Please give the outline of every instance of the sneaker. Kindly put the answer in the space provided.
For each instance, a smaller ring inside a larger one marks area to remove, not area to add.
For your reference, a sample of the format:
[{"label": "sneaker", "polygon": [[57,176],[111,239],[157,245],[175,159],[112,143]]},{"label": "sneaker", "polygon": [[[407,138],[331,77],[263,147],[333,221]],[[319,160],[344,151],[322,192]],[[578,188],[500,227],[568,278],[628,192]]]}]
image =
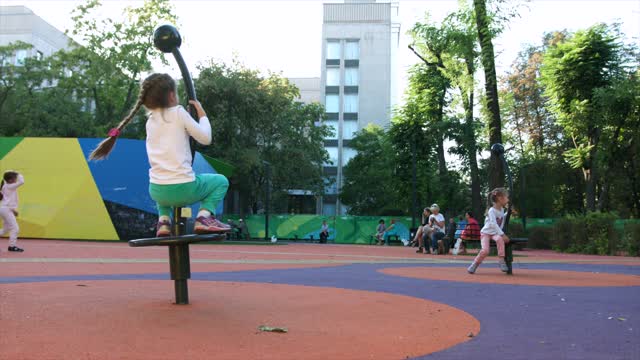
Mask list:
[{"label": "sneaker", "polygon": [[473,274],[475,273],[478,266],[475,262],[471,264],[467,269],[467,270],[469,274]]},{"label": "sneaker", "polygon": [[415,252],[418,253],[423,253],[423,248],[421,247]]},{"label": "sneaker", "polygon": [[166,237],[171,235],[171,225],[170,221],[158,221],[157,225],[156,229],[157,227],[156,237]]},{"label": "sneaker", "polygon": [[215,233],[230,232],[230,226],[219,221],[215,217],[211,216],[207,217],[201,216],[196,219],[194,227],[194,232],[198,234]]},{"label": "sneaker", "polygon": [[508,267],[505,261],[504,260],[500,260],[499,262],[499,266],[502,272],[508,272]]},{"label": "sneaker", "polygon": [[8,251],[13,252],[24,252],[24,249],[14,246],[9,246],[8,249]]}]

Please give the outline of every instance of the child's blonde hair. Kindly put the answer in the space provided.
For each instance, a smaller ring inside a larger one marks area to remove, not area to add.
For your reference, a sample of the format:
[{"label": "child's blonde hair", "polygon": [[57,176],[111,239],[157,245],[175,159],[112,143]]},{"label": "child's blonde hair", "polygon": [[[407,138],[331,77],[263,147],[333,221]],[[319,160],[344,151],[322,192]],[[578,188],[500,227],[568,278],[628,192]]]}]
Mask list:
[{"label": "child's blonde hair", "polygon": [[148,109],[165,108],[169,106],[169,94],[176,91],[176,83],[170,75],[166,74],[155,73],[147,77],[142,83],[136,103],[128,115],[120,122],[116,128],[112,129],[109,133],[109,137],[101,142],[93,151],[88,158],[91,160],[100,160],[105,158],[112,151],[120,131],[124,129],[134,117],[143,105]]},{"label": "child's blonde hair", "polygon": [[496,203],[498,197],[504,196],[508,196],[508,190],[504,188],[500,187],[492,190],[488,195],[488,204],[487,208],[485,212],[485,216],[487,214],[489,209]]}]

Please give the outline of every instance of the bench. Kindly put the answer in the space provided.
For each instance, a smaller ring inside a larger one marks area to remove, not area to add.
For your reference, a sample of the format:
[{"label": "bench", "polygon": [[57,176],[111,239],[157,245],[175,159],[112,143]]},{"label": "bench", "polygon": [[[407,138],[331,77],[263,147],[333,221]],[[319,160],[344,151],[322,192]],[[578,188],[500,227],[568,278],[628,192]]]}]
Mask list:
[{"label": "bench", "polygon": [[130,247],[167,246],[169,250],[170,276],[174,280],[175,298],[175,303],[181,305],[189,304],[188,293],[188,287],[187,280],[191,277],[190,266],[189,244],[208,241],[221,241],[227,238],[227,233],[221,233],[201,235],[179,235],[184,233],[186,229],[186,215],[190,216],[190,209],[174,208],[174,219],[173,232],[176,236],[148,238],[130,240],[128,243]]},{"label": "bench", "polygon": [[[505,261],[507,265],[508,269],[507,274],[512,276],[513,250],[513,246],[518,245],[527,244],[528,238],[515,237],[510,239],[509,243],[505,244]],[[467,239],[463,242],[476,242],[474,241],[480,242],[480,238],[475,239]],[[492,240],[489,245],[493,248],[496,248],[496,243]]]},{"label": "bench", "polygon": [[[393,242],[397,242],[402,244],[402,242],[399,236],[400,235],[389,235],[388,238],[388,244],[390,244]],[[374,241],[376,242],[378,241],[375,235],[370,235],[370,239],[369,244],[371,246]],[[387,245],[387,243],[384,244]]]}]

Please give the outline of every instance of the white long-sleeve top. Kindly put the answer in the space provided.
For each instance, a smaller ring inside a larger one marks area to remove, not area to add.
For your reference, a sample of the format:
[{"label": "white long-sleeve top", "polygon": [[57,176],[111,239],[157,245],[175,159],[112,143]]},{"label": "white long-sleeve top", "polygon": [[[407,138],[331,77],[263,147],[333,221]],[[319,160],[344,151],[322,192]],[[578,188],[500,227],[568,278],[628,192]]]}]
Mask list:
[{"label": "white long-sleeve top", "polygon": [[187,183],[195,180],[195,175],[191,165],[192,159],[189,137],[193,137],[198,143],[205,145],[211,144],[212,136],[210,123],[208,117],[201,117],[197,123],[181,105],[169,108],[152,110],[146,124],[146,146],[150,167],[149,174],[151,183],[162,185]]},{"label": "white long-sleeve top", "polygon": [[12,209],[16,210],[18,207],[18,195],[17,190],[20,186],[24,184],[24,177],[19,173],[16,180],[14,183],[4,183],[1,190],[3,197],[2,201],[0,203],[0,207]]},{"label": "white long-sleeve top", "polygon": [[481,234],[492,235],[504,235],[503,229],[505,213],[504,209],[497,210],[492,206],[488,211],[485,220],[485,224],[481,230]]}]

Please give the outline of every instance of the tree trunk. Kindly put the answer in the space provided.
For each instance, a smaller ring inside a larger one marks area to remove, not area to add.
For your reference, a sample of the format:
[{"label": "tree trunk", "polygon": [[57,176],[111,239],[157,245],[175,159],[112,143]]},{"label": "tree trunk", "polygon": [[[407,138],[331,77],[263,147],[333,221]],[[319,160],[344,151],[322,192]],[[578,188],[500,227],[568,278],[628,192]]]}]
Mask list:
[{"label": "tree trunk", "polygon": [[[447,166],[445,157],[444,142],[444,136],[443,129],[439,127],[437,140],[438,142],[437,146],[438,166],[440,178],[445,181],[443,184],[446,183],[447,171]],[[437,117],[438,117],[437,123],[441,126],[443,122],[445,97],[446,95],[446,90],[443,89],[441,96],[439,100],[439,105]]]},{"label": "tree trunk", "polygon": [[474,92],[472,88],[468,95],[465,90],[461,88],[461,92],[463,101],[463,105],[465,110],[464,141],[467,153],[469,163],[471,182],[471,189],[472,211],[474,216],[478,218],[482,212],[482,204],[479,172],[477,162],[477,148],[474,130],[473,104],[474,100]]},{"label": "tree trunk", "polygon": [[[489,128],[490,144],[498,143],[502,143],[500,110],[498,99],[497,81],[494,57],[494,52],[487,14],[485,0],[474,0],[474,9],[479,40],[481,47],[481,59],[484,70],[487,108],[490,115]],[[498,187],[504,186],[504,170],[501,161],[498,156],[492,153],[489,166],[489,187],[492,189]]]},{"label": "tree trunk", "polygon": [[585,183],[586,189],[585,193],[586,197],[586,207],[587,211],[596,211],[596,186],[598,179],[597,165],[596,161],[597,151],[601,130],[597,128],[589,129],[589,143],[593,146],[589,152],[589,157],[583,169],[583,173],[585,177]]}]

